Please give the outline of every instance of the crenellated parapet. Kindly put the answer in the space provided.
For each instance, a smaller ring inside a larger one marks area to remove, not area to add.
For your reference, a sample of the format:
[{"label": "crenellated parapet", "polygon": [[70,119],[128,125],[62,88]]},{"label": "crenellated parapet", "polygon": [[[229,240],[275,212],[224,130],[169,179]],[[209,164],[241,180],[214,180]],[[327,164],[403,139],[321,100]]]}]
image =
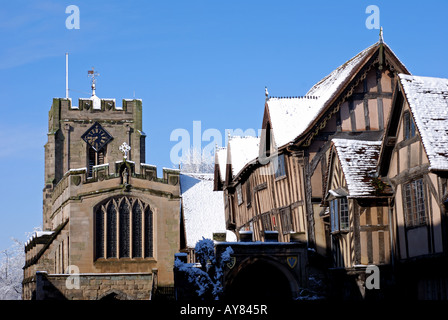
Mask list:
[{"label": "crenellated parapet", "polygon": [[90,97],[92,98],[78,98],[78,105],[73,105],[72,99],[68,98],[57,99],[61,101],[61,109],[72,110],[89,112],[110,111],[118,111],[116,112],[124,111],[128,111],[128,108],[134,107],[134,103],[142,103],[142,99],[122,99],[122,106],[117,106],[115,98],[99,98],[95,96]]}]

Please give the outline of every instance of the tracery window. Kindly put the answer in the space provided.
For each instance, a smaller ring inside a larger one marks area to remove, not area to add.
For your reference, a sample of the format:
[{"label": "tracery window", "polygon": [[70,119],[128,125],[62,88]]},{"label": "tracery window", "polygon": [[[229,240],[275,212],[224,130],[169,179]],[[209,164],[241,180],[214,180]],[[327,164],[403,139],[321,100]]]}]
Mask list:
[{"label": "tracery window", "polygon": [[95,258],[148,258],[153,256],[153,214],[150,208],[147,204],[136,198],[122,196],[108,199],[97,206],[94,211],[94,218],[95,224],[94,228],[95,236]]}]

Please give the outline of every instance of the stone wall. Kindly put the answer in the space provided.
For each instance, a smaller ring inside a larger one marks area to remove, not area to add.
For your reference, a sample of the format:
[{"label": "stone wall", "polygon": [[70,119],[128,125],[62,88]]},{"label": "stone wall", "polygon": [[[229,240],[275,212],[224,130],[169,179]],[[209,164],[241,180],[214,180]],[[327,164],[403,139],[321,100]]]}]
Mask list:
[{"label": "stone wall", "polygon": [[155,277],[156,273],[141,273],[101,274],[49,274],[45,272],[36,272],[36,300],[94,300],[107,299],[130,300],[147,300],[151,299]]}]

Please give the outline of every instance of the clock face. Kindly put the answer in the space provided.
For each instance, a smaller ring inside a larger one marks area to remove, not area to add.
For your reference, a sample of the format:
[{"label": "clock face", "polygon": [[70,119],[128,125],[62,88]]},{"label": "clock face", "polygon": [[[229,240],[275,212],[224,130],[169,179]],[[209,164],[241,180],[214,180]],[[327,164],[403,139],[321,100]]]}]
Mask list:
[{"label": "clock face", "polygon": [[81,137],[84,141],[88,143],[95,151],[98,151],[102,149],[109,141],[113,139],[111,135],[97,122],[95,122],[95,124],[84,133]]}]

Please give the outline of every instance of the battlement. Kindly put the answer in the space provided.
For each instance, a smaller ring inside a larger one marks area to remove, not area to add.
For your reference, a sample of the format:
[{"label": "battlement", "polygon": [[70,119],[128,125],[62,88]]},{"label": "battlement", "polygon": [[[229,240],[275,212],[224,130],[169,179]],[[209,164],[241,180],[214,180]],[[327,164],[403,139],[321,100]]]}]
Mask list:
[{"label": "battlement", "polygon": [[96,96],[93,96],[89,98],[79,98],[77,106],[73,105],[72,98],[53,98],[59,100],[60,100],[61,109],[64,110],[86,111],[90,112],[109,111],[128,111],[128,108],[134,105],[135,103],[141,105],[143,100],[139,99],[122,99],[122,106],[117,106],[115,98],[100,98]]},{"label": "battlement", "polygon": [[[54,187],[51,196],[53,206],[59,202],[59,205],[82,190],[81,187],[91,185],[95,193],[104,188],[119,188],[128,189],[149,181],[170,186],[178,186],[180,171],[176,169],[163,168],[163,175],[161,178],[157,177],[157,167],[152,165],[141,163],[141,173],[135,173],[135,163],[132,161],[116,161],[113,165],[107,163],[93,167],[93,173],[92,177],[88,177],[87,172],[87,168],[72,169],[66,172],[63,177]],[[104,184],[103,188],[95,183]]]}]

